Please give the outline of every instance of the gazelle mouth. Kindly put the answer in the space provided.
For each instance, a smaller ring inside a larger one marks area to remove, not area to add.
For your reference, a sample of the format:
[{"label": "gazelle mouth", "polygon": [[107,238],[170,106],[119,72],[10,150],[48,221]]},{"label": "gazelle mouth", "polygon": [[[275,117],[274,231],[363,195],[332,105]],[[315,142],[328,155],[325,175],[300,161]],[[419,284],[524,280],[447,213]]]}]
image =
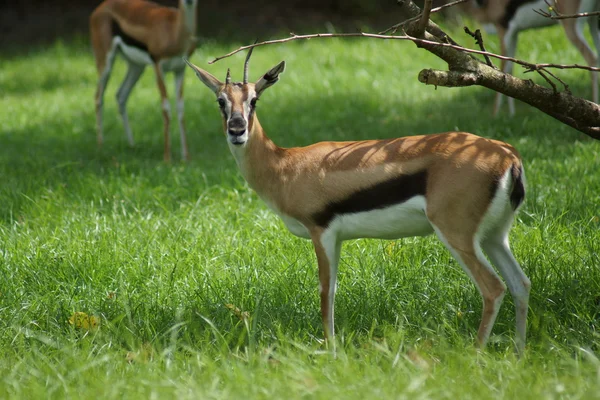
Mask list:
[{"label": "gazelle mouth", "polygon": [[229,139],[230,143],[237,146],[241,145],[246,143],[246,139],[242,137],[238,136],[230,136]]}]

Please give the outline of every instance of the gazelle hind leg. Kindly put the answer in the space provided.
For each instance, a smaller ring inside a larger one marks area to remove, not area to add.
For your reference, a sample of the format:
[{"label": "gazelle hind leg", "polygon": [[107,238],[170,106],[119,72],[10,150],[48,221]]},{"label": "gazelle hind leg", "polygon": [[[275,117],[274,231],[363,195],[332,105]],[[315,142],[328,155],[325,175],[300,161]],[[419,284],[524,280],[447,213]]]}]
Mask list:
[{"label": "gazelle hind leg", "polygon": [[484,348],[488,340],[506,291],[506,287],[500,278],[486,259],[481,250],[478,243],[475,242],[472,237],[466,237],[460,238],[453,235],[445,234],[438,228],[434,227],[436,233],[439,238],[446,246],[451,253],[474,283],[479,291],[483,301],[482,318],[479,327],[477,337],[477,343],[480,348]]},{"label": "gazelle hind leg", "polygon": [[516,311],[516,347],[519,354],[523,353],[526,341],[526,325],[527,319],[529,298],[531,283],[529,279],[524,273],[510,250],[507,233],[488,237],[482,243],[483,249],[506,282],[514,302]]},{"label": "gazelle hind leg", "polygon": [[126,107],[129,96],[133,88],[141,76],[146,66],[129,62],[128,63],[128,69],[125,77],[117,93],[116,97],[125,132],[130,146],[134,146],[135,144],[132,132],[129,123],[127,111]]},{"label": "gazelle hind leg", "polygon": [[189,160],[189,156],[186,138],[185,126],[184,121],[184,105],[183,86],[185,69],[175,71],[176,95],[177,100],[176,105],[180,135],[182,160]]},{"label": "gazelle hind leg", "polygon": [[[561,20],[561,24],[562,24],[568,39],[583,56],[588,66],[595,67],[597,63],[597,56],[588,43],[584,35],[584,29],[585,19],[581,18],[582,19],[569,19]],[[597,102],[598,93],[597,92],[597,73],[592,71],[591,73],[592,83],[592,93],[594,101]],[[597,21],[597,17],[592,19],[593,21],[590,25],[592,36],[594,36],[594,28],[598,33]],[[585,8],[582,10],[580,6],[580,11],[588,11]],[[597,46],[596,42],[593,43]]]}]

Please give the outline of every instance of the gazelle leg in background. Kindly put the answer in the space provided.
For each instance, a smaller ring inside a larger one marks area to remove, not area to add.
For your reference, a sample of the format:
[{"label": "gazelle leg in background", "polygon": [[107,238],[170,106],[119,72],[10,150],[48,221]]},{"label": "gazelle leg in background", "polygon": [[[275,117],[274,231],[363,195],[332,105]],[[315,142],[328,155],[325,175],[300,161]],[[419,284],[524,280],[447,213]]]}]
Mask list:
[{"label": "gazelle leg in background", "polygon": [[[598,21],[597,17],[588,17],[587,20],[590,30],[596,52],[596,63],[591,66],[597,67],[599,66],[600,54],[600,29],[598,25]],[[598,72],[592,72],[592,79],[593,85],[592,89],[593,97],[593,102],[598,103],[600,99],[598,85],[599,83]]]},{"label": "gazelle leg in background", "polygon": [[[585,19],[577,19],[569,18],[567,19],[561,20],[561,25],[562,24],[568,39],[583,56],[588,66],[596,66],[597,62],[596,56],[585,39],[583,31],[585,22]],[[593,97],[596,103],[598,99],[597,80],[597,73],[591,72],[592,77]],[[597,17],[595,20],[596,30],[597,32]]]},{"label": "gazelle leg in background", "polygon": [[164,74],[161,67],[159,63],[153,63],[158,87],[160,92],[161,98],[161,104],[163,117],[164,127],[164,160],[168,162],[171,158],[170,139],[169,126],[170,128],[170,106],[167,92],[164,80]]},{"label": "gazelle leg in background", "polygon": [[185,67],[174,71],[175,76],[176,96],[177,100],[176,107],[179,128],[180,134],[182,160],[189,160],[189,155],[187,145],[185,128],[184,119],[184,101],[183,92],[184,88],[183,84],[184,80]]},{"label": "gazelle leg in background", "polygon": [[[499,37],[501,42],[502,54],[508,57],[514,58],[516,51],[517,40],[519,31],[518,30],[510,28],[502,33],[501,35],[499,31]],[[494,108],[494,115],[497,115],[500,111],[503,101],[506,96],[500,93],[497,93]],[[512,74],[513,68],[513,62],[501,60],[501,70],[508,74]],[[508,97],[507,101],[510,115],[514,117],[515,111],[515,103],[513,97]]]},{"label": "gazelle leg in background", "polygon": [[114,63],[117,49],[116,43],[114,43],[110,46],[110,50],[105,53],[98,53],[101,55],[106,53],[106,58],[97,56],[97,66],[99,73],[99,77],[95,97],[96,119],[97,140],[98,146],[102,146],[103,142],[103,107],[104,93],[109,80]]},{"label": "gazelle leg in background", "polygon": [[141,76],[145,68],[145,65],[128,62],[128,68],[127,73],[117,93],[116,97],[125,132],[130,146],[134,146],[135,142],[133,136],[129,123],[126,107],[129,96],[133,88]]},{"label": "gazelle leg in background", "polygon": [[[506,50],[504,38],[506,34],[506,29],[498,24],[497,28],[497,32],[502,55],[506,55]],[[498,92],[496,92],[493,113],[494,116],[497,116],[502,106],[503,102],[505,96]],[[500,67],[501,71],[504,71],[506,66],[506,60],[500,60]]]}]

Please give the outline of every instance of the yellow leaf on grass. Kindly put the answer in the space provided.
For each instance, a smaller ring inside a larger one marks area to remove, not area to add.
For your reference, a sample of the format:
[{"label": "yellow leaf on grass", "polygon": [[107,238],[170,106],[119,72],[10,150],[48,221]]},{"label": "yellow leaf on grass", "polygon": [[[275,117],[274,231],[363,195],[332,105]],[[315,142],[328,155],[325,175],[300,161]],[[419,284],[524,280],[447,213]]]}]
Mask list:
[{"label": "yellow leaf on grass", "polygon": [[225,307],[229,309],[232,313],[242,321],[247,320],[251,317],[248,311],[241,311],[239,308],[232,304],[225,304]]},{"label": "yellow leaf on grass", "polygon": [[100,323],[100,318],[96,316],[90,315],[83,312],[76,312],[71,315],[68,321],[72,325],[76,328],[88,330],[93,330],[97,329]]},{"label": "yellow leaf on grass", "polygon": [[391,241],[386,244],[385,249],[386,254],[391,257],[393,255],[395,248],[395,242]]}]

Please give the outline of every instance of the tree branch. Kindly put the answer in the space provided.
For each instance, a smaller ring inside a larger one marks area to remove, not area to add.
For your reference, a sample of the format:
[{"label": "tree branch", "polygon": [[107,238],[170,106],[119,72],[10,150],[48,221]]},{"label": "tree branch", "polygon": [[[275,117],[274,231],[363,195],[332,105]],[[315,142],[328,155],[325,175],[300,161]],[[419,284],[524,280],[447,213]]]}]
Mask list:
[{"label": "tree branch", "polygon": [[[539,109],[545,113],[595,139],[600,140],[600,109],[597,104],[584,99],[574,97],[566,93],[556,93],[552,90],[535,84],[527,80],[522,80],[502,73],[496,70],[501,76],[494,74],[489,71],[478,73],[455,71],[445,71],[426,69],[420,72],[418,77],[419,81],[428,85],[451,87],[458,87],[480,85],[519,99]],[[552,98],[553,102],[548,102],[547,98]],[[526,96],[518,95],[526,92]],[[589,125],[588,121],[596,122]]]},{"label": "tree branch", "polygon": [[[469,27],[468,29],[465,25],[464,30],[467,34],[475,39],[475,43],[479,46],[481,51],[486,51],[485,48],[482,37],[480,29],[476,29],[475,32],[470,31]],[[485,53],[484,56],[487,65],[493,67],[493,65],[491,61],[489,56]]]},{"label": "tree branch", "polygon": [[[547,4],[549,11],[546,11],[542,9],[536,10],[532,10],[541,16],[555,20],[567,19],[576,18],[580,18],[592,16],[600,16],[600,11],[586,12],[582,13],[570,14],[569,15],[560,13],[557,9],[548,2],[548,0],[545,0],[546,5]],[[551,13],[554,12],[554,15]]]}]

